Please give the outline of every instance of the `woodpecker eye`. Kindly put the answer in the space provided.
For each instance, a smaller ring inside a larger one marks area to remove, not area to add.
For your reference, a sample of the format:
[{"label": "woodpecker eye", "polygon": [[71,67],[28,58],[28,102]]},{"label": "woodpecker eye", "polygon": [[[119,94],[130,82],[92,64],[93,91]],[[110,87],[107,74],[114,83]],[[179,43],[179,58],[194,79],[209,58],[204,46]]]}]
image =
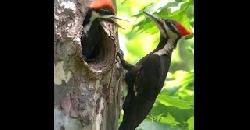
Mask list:
[{"label": "woodpecker eye", "polygon": [[177,34],[179,34],[178,30],[175,25],[175,22],[172,20],[167,20],[166,23],[167,26],[170,30],[171,31]]},{"label": "woodpecker eye", "polygon": [[111,10],[105,9],[102,9],[95,11],[102,15],[114,15],[114,14]]}]

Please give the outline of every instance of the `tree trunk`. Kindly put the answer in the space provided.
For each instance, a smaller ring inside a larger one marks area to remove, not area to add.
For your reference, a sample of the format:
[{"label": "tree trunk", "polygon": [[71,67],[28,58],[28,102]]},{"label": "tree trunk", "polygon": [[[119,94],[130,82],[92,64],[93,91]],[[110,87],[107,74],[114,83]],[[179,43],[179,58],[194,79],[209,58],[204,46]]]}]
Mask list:
[{"label": "tree trunk", "polygon": [[54,130],[117,130],[117,121],[119,117],[121,108],[121,85],[124,74],[124,70],[121,68],[120,61],[116,58],[116,54],[119,48],[118,41],[117,28],[110,23],[102,22],[108,28],[105,30],[101,30],[99,35],[102,35],[104,39],[100,45],[101,49],[100,53],[96,58],[94,62],[88,63],[81,59],[81,43],[80,39],[82,30],[82,23],[84,18],[85,10],[90,1],[87,0],[56,0],[54,3],[54,67]]}]

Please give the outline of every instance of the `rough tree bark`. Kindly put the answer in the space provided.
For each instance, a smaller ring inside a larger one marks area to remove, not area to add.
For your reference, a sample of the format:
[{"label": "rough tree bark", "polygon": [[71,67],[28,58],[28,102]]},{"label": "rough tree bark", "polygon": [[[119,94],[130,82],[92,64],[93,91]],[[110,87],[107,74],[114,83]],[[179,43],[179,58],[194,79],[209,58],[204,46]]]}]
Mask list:
[{"label": "rough tree bark", "polygon": [[111,24],[106,22],[101,23],[107,27],[107,30],[100,30],[100,34],[103,35],[104,39],[100,45],[101,49],[100,53],[96,58],[95,62],[88,63],[81,60],[81,45],[80,40],[82,29],[83,16],[86,8],[89,3],[89,0],[55,0],[54,3],[54,130],[117,130],[117,120],[118,120],[121,108],[121,84],[124,74],[124,72],[120,65],[120,63],[116,57],[116,53],[119,48],[118,41],[117,28]]}]

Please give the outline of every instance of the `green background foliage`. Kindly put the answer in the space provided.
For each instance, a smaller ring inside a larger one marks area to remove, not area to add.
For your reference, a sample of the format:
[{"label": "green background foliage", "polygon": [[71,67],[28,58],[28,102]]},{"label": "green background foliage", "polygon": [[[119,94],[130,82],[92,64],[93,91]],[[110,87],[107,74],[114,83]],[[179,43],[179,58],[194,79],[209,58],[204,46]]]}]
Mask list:
[{"label": "green background foliage", "polygon": [[[177,47],[174,51],[172,57],[172,64],[163,88],[156,101],[153,108],[147,117],[137,129],[138,130],[194,130],[194,85],[193,81],[194,77],[193,69],[194,71],[193,56],[194,52],[193,45],[193,36],[188,38],[179,40]],[[142,11],[146,11],[159,17],[174,19],[178,21],[188,28],[193,30],[194,16],[193,0],[121,0],[117,0],[117,16],[130,20],[129,22],[123,21],[118,21],[118,23],[125,29],[119,28],[119,40],[121,48],[124,52],[126,60],[134,65],[137,61],[150,52],[156,47],[159,41],[159,31],[155,24],[149,19],[142,14]]]}]

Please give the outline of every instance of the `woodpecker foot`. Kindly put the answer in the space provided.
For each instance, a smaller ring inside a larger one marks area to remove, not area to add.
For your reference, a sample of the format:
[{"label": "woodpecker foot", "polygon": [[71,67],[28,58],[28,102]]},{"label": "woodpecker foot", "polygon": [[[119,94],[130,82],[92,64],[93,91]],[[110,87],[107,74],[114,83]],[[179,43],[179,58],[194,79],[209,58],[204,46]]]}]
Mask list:
[{"label": "woodpecker foot", "polygon": [[87,59],[84,55],[80,55],[80,60],[82,61],[86,61]]},{"label": "woodpecker foot", "polygon": [[117,55],[120,59],[124,59],[124,54],[122,50],[120,48],[117,53]]},{"label": "woodpecker foot", "polygon": [[120,48],[118,52],[117,51],[117,56],[120,58],[122,66],[123,66],[123,68],[129,71],[135,66],[128,63],[128,62],[124,60],[124,54],[122,50]]}]

